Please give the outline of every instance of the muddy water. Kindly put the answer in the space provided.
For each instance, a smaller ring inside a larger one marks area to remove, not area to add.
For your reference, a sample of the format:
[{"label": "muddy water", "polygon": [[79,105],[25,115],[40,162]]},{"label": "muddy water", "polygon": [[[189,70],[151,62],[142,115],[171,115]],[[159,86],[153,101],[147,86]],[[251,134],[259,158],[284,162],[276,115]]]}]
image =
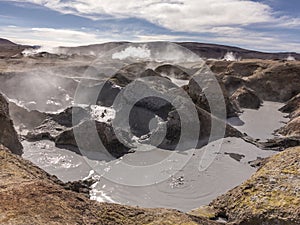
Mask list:
[{"label": "muddy water", "polygon": [[256,110],[250,109],[243,109],[243,113],[241,114],[239,118],[230,118],[228,121],[231,125],[240,131],[247,134],[252,137],[264,141],[274,137],[273,132],[284,125],[284,124],[290,120],[288,118],[284,118],[284,114],[277,110],[285,104],[281,103],[278,103],[265,101],[260,109]]},{"label": "muddy water", "polygon": [[[204,149],[195,149],[192,157],[188,163],[181,170],[175,171],[167,170],[163,169],[157,173],[158,177],[162,173],[169,173],[170,177],[162,182],[147,186],[136,187],[118,184],[103,178],[95,185],[91,193],[91,198],[100,201],[106,201],[132,205],[136,205],[144,207],[160,207],[175,208],[183,211],[187,211],[200,206],[207,204],[216,197],[224,193],[228,190],[238,185],[251,176],[256,170],[249,165],[248,161],[256,160],[258,156],[263,158],[274,154],[274,152],[261,150],[250,144],[244,142],[243,140],[235,138],[227,138],[222,140],[222,146],[219,150],[217,143],[213,142],[208,145],[210,154],[215,154],[216,158],[208,168],[203,171],[199,171],[199,164],[203,160]],[[137,153],[126,155],[127,161],[131,158],[139,158],[137,155],[141,155],[139,161],[147,163],[149,156],[143,157],[143,153],[137,152]],[[172,168],[172,162],[169,167]]]},{"label": "muddy water", "polygon": [[[150,165],[167,158],[170,153],[169,151],[138,151],[134,153],[126,155],[120,159],[112,159],[104,155],[96,160],[91,161],[85,157],[65,149],[56,148],[53,142],[48,141],[32,142],[23,141],[24,149],[24,158],[28,159],[51,174],[58,176],[61,180],[65,181],[82,179],[90,175],[100,180],[93,187],[91,193],[91,199],[101,201],[118,203],[144,207],[161,207],[174,208],[185,211],[207,204],[213,199],[246,180],[255,172],[255,168],[251,167],[248,162],[255,160],[259,157],[263,158],[276,153],[274,152],[261,150],[256,147],[237,138],[225,138],[225,139],[210,143],[207,147],[209,154],[207,155],[204,148],[198,149],[191,149],[184,152],[172,152],[172,154],[178,154],[177,160],[169,161],[161,167],[156,167],[155,171],[149,171],[155,173],[153,177],[160,177],[164,175],[165,179],[150,185],[140,187],[124,185],[126,183],[139,182],[139,176],[146,176],[140,166]],[[240,120],[236,119],[229,121],[242,131],[253,137],[263,139],[271,137],[273,130],[282,126],[283,114],[277,111],[281,104],[269,102],[265,102],[263,107],[259,110],[247,110],[241,115]],[[212,163],[205,170],[199,170],[201,166],[200,162],[204,162],[209,155],[215,157]],[[177,166],[183,154],[190,154],[191,158],[188,161],[182,168]],[[128,173],[117,166],[123,162],[127,164],[134,165],[133,170]],[[116,177],[122,179],[122,182],[116,182],[117,179],[112,181],[107,175],[110,171],[114,171]],[[217,147],[220,141],[222,142],[221,148]],[[94,171],[102,171],[98,173]]]}]

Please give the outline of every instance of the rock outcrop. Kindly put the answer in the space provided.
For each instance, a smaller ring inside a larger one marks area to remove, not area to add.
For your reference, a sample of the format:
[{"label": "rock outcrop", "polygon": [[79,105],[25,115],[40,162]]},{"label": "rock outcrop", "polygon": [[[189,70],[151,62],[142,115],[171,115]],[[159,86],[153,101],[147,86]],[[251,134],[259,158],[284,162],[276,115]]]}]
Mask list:
[{"label": "rock outcrop", "polygon": [[0,143],[4,145],[9,148],[14,153],[20,155],[23,153],[22,150],[22,146],[18,138],[17,132],[15,131],[14,127],[13,122],[10,118],[9,111],[9,105],[7,101],[4,96],[0,93]]},{"label": "rock outcrop", "polygon": [[267,69],[257,72],[253,75],[247,78],[247,80],[249,83],[249,87],[256,91],[256,92],[261,99],[271,101],[276,101],[283,102],[287,101],[291,98],[296,94],[300,93],[300,63],[297,62],[293,63],[280,63],[271,63]]},{"label": "rock outcrop", "polygon": [[[85,151],[103,151],[103,152],[107,151],[113,156],[117,158],[121,157],[125,154],[129,153],[130,148],[127,147],[119,141],[115,133],[111,124],[95,121],[89,120],[83,122],[76,126],[65,130],[55,137],[55,141],[56,145],[67,145],[81,148]],[[103,145],[104,146],[95,145],[95,140],[100,139]],[[93,131],[92,127],[95,127],[95,134]],[[106,149],[101,149],[103,147]],[[73,130],[76,129],[76,131]]]},{"label": "rock outcrop", "polygon": [[249,88],[253,89],[260,99],[268,101],[285,102],[300,92],[300,75],[299,77],[300,69],[300,65],[299,61],[290,62],[270,60],[245,60],[236,62],[226,63],[219,61],[207,62],[213,72],[225,82],[225,86],[228,92],[231,93],[237,89],[244,85]]},{"label": "rock outcrop", "polygon": [[289,114],[290,121],[287,124],[276,131],[278,134],[291,137],[300,137],[300,94],[298,94],[287,102],[280,110],[281,111]]},{"label": "rock outcrop", "polygon": [[231,101],[236,103],[239,107],[244,108],[257,109],[261,106],[262,102],[262,101],[256,94],[253,90],[244,86],[235,91],[230,98]]},{"label": "rock outcrop", "polygon": [[32,129],[39,125],[47,118],[47,114],[45,113],[40,112],[36,110],[29,110],[22,107],[18,105],[13,102],[10,102],[9,105],[9,112],[11,117],[14,122],[15,125],[20,127],[24,127],[28,129]]},{"label": "rock outcrop", "polygon": [[281,108],[279,109],[280,111],[285,113],[289,113],[289,118],[291,118],[292,119],[300,116],[300,92],[299,94],[290,99],[289,101],[285,103],[285,105]]},{"label": "rock outcrop", "polygon": [[277,134],[278,133],[285,136],[296,136],[300,137],[300,116],[299,116],[295,118],[290,120],[286,125],[281,128],[277,130]]},{"label": "rock outcrop", "polygon": [[101,203],[89,200],[84,194],[78,193],[68,190],[57,179],[38,168],[31,163],[17,156],[13,155],[4,147],[0,145],[0,187],[1,185],[0,194],[0,211],[0,224],[11,224],[15,225],[22,224],[83,224],[126,225],[153,224],[162,225],[166,224],[217,225],[219,223],[202,218],[188,215],[175,210],[159,209],[146,209],[107,203]]},{"label": "rock outcrop", "polygon": [[261,168],[248,180],[241,185],[233,189],[227,193],[219,197],[210,204],[216,216],[224,217],[233,224],[244,225],[259,225],[263,224],[268,225],[272,225],[276,224],[281,225],[295,225],[300,224],[300,203],[299,186],[300,174],[299,167],[300,147],[294,147],[286,150],[266,160]]},{"label": "rock outcrop", "polygon": [[222,82],[224,83],[225,87],[228,92],[229,95],[231,95],[238,89],[242,87],[247,85],[247,82],[241,78],[240,77],[232,76],[227,76],[227,75],[222,78]]},{"label": "rock outcrop", "polygon": [[[207,112],[211,112],[209,102],[205,94],[202,89],[204,87],[200,87],[198,83],[193,79],[191,79],[188,85],[184,87],[185,90],[189,95],[195,104],[196,105],[201,108],[207,111]],[[239,112],[238,108],[235,104],[230,101],[229,95],[225,87],[223,82],[219,79],[217,79],[219,84],[219,88],[221,88],[223,95],[218,97],[216,93],[214,97],[213,94],[215,90],[210,90],[211,94],[212,94],[211,98],[213,99],[218,98],[224,98],[225,104],[226,109],[218,109],[218,111],[221,110],[226,110],[227,116],[227,118],[233,117],[237,116],[237,112]],[[216,104],[214,107],[218,107]]]},{"label": "rock outcrop", "polygon": [[177,66],[169,64],[165,64],[160,66],[159,66],[155,69],[155,73],[156,72],[164,76],[166,76],[173,77],[177,79],[188,80],[191,78],[191,75],[190,75],[185,71],[181,68]]}]

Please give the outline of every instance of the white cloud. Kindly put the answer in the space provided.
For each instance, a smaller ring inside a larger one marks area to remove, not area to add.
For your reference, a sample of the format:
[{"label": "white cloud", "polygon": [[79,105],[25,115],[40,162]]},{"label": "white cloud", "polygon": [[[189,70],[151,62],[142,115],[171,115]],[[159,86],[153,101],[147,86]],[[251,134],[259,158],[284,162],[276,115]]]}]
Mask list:
[{"label": "white cloud", "polygon": [[[118,17],[134,17],[141,18],[175,31],[194,32],[200,32],[203,27],[240,25],[243,26],[251,24],[272,22],[276,19],[272,15],[272,9],[267,5],[262,3],[245,0],[158,0],[128,0],[124,1],[114,0],[80,0],[66,1],[62,2],[58,0],[23,0],[25,1],[39,4],[60,12],[65,13],[75,12],[80,15],[95,18],[95,14],[106,14]],[[286,17],[283,21],[287,21]]]},{"label": "white cloud", "polygon": [[116,40],[123,40],[125,37],[118,35],[113,35],[110,33],[103,33],[99,34],[96,32],[86,32],[74,30],[66,29],[41,28],[27,28],[12,26],[5,27],[0,27],[1,37],[9,39],[17,43],[27,45],[39,45],[51,47],[64,46],[75,46],[100,43]]},{"label": "white cloud", "polygon": [[134,34],[130,37],[125,34],[112,34],[111,32],[105,33],[94,32],[87,30],[81,31],[66,29],[38,28],[27,28],[12,26],[8,26],[6,27],[0,27],[1,37],[9,39],[19,44],[32,45],[41,45],[46,47],[69,46],[75,46],[100,43],[125,40],[137,42],[160,41],[195,41],[215,43],[222,43],[235,46],[238,45],[241,47],[265,51],[293,51],[300,52],[300,43],[296,41],[285,41],[286,37],[271,37],[266,34],[257,32],[250,32],[241,28],[232,28],[228,27],[212,29],[210,30],[211,36],[201,37],[185,35],[158,35]]}]

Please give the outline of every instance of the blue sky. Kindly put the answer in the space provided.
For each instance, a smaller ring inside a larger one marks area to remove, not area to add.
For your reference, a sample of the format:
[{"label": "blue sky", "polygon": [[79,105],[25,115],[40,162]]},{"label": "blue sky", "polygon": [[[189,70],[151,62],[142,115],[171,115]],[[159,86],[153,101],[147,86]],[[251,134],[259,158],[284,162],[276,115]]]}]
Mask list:
[{"label": "blue sky", "polygon": [[128,0],[124,1],[108,0],[20,0],[14,1],[8,0],[4,1],[0,0],[0,37],[7,38],[19,43],[49,46],[74,46],[115,41],[192,41],[223,44],[264,51],[287,51],[300,52],[300,0],[294,0],[180,0]]}]

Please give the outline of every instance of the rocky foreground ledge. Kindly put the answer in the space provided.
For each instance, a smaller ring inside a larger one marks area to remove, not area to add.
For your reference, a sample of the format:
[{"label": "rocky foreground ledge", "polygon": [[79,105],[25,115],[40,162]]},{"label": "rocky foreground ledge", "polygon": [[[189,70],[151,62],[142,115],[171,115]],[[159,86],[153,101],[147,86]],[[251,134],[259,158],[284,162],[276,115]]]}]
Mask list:
[{"label": "rocky foreground ledge", "polygon": [[159,225],[164,224],[201,224],[206,225],[219,223],[198,217],[185,214],[175,210],[159,209],[145,209],[106,203],[101,203],[89,200],[85,195],[65,189],[55,177],[51,176],[31,163],[18,156],[14,155],[2,145],[0,147],[0,206],[0,224],[75,224],[101,224],[105,225],[114,224],[122,224],[126,225],[135,224],[155,224]]},{"label": "rocky foreground ledge", "polygon": [[55,177],[48,174],[31,163],[12,153],[4,146],[0,145],[0,218],[0,224],[106,224],[199,224],[206,225],[222,224],[212,220],[220,217],[227,218],[228,224],[253,225],[267,224],[292,225],[300,224],[300,169],[300,147],[288,149],[266,160],[261,168],[246,182],[213,201],[209,206],[195,210],[188,215],[175,210],[161,209],[146,209],[107,203],[101,203],[89,200],[86,195],[66,189],[65,185]]},{"label": "rocky foreground ledge", "polygon": [[297,147],[288,149],[265,160],[262,167],[248,180],[241,185],[233,189],[211,202],[209,206],[197,209],[192,212],[193,215],[200,215],[212,218],[220,216],[227,218],[229,224],[256,225],[293,225],[300,224],[300,147]]}]

